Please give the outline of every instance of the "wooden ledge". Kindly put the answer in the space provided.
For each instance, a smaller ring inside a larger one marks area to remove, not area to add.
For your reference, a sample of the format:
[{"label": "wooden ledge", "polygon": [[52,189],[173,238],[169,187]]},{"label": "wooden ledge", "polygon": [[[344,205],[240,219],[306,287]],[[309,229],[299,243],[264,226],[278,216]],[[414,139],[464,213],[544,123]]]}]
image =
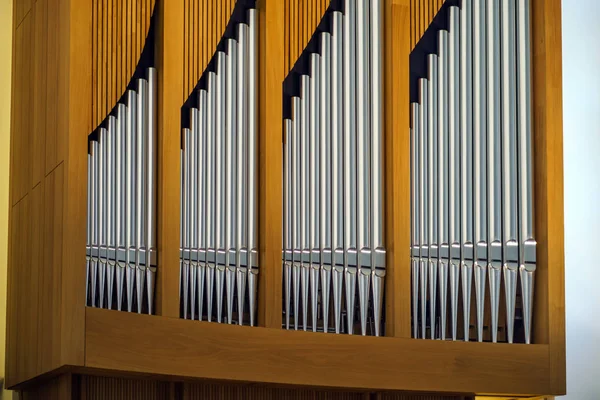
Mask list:
[{"label": "wooden ledge", "polygon": [[85,366],[92,368],[186,378],[198,378],[230,381],[354,389],[368,389],[455,393],[482,393],[533,395],[550,394],[548,345],[533,345],[449,342],[382,337],[369,337],[327,334],[264,328],[254,328],[127,313],[91,308],[86,308],[86,341]]}]

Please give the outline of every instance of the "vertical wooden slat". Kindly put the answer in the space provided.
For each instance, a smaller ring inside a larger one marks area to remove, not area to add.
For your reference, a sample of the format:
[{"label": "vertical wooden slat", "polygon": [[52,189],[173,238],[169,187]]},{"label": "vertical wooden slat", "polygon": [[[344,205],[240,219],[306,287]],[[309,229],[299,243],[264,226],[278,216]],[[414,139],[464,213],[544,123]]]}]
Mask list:
[{"label": "vertical wooden slat", "polygon": [[159,1],[156,5],[159,15],[156,37],[156,60],[158,71],[158,88],[171,88],[171,90],[158,90],[159,125],[158,130],[158,174],[160,183],[158,187],[158,253],[160,270],[157,274],[156,295],[156,314],[176,318],[179,314],[179,188],[180,165],[179,161],[180,137],[180,109],[183,98],[183,75],[184,67],[183,48],[184,6],[184,0],[170,0],[169,2]]},{"label": "vertical wooden slat", "polygon": [[390,214],[386,218],[386,242],[388,271],[386,293],[386,334],[391,336],[411,338],[410,297],[410,268],[409,261],[410,233],[405,224],[410,218],[410,195],[404,188],[410,184],[409,129],[410,124],[408,111],[409,99],[409,65],[410,39],[406,34],[406,28],[410,23],[410,5],[408,0],[403,0],[391,7],[391,27],[387,28],[386,47],[393,57],[385,61],[386,80],[391,78],[391,85],[383,85],[390,90],[386,94],[386,129],[389,129],[385,139],[386,147],[386,212]]},{"label": "vertical wooden slat", "polygon": [[33,12],[35,35],[33,43],[34,49],[34,59],[33,66],[34,70],[33,79],[34,88],[33,97],[33,124],[32,131],[33,135],[32,158],[32,185],[34,186],[40,182],[45,177],[45,150],[46,128],[45,124],[46,114],[46,84],[47,62],[46,56],[47,42],[47,1],[39,1],[34,5]]},{"label": "vertical wooden slat", "polygon": [[562,85],[561,0],[532,0],[531,5],[532,33],[531,43],[532,47],[533,135],[535,190],[535,224],[537,244],[537,267],[534,318],[534,342],[539,343],[548,343],[550,358],[550,381],[552,393],[565,393],[566,389],[565,343],[564,222],[564,211]]}]

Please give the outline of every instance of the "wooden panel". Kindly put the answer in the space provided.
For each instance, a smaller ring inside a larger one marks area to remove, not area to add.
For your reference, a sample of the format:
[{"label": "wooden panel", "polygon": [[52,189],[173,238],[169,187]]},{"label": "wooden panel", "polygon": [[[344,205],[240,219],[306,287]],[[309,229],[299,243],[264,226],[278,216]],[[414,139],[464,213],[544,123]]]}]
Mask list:
[{"label": "wooden panel", "polygon": [[258,324],[270,328],[281,329],[282,317],[282,279],[281,260],[282,238],[282,187],[281,172],[283,167],[282,146],[282,122],[283,118],[282,99],[282,86],[285,75],[284,64],[285,45],[284,40],[284,3],[280,0],[264,0],[259,3],[259,72],[259,196],[259,237],[260,259]]},{"label": "wooden panel", "polygon": [[[410,49],[412,50],[423,35],[445,0],[410,0]],[[405,30],[403,34],[407,34]]]},{"label": "wooden panel", "polygon": [[410,3],[406,0],[402,0],[393,5],[387,0],[385,12],[385,51],[384,55],[385,77],[388,84],[384,84],[385,108],[386,186],[385,197],[386,211],[385,226],[387,259],[386,298],[386,336],[411,338],[411,324],[410,313],[411,301],[409,249],[410,245],[410,235],[407,222],[410,218],[410,192],[404,189],[410,186],[409,121],[408,105],[409,101],[409,56],[410,46],[409,37],[405,34],[409,21]]},{"label": "wooden panel", "polygon": [[178,35],[174,32],[183,33],[184,0],[170,0],[167,7],[164,1],[159,2],[156,42],[156,60],[158,71],[158,86],[169,90],[158,90],[158,108],[160,117],[158,121],[158,174],[160,183],[158,189],[158,225],[157,229],[158,249],[158,264],[160,268],[157,274],[156,293],[156,314],[175,318],[179,316],[179,263],[180,167],[180,110],[183,99],[183,34]]},{"label": "wooden panel", "polygon": [[105,399],[118,400],[169,400],[169,383],[152,380],[138,380],[122,378],[94,376],[81,376],[80,398],[87,400],[101,400]]},{"label": "wooden panel", "polygon": [[316,29],[329,5],[330,0],[284,0],[284,13],[283,18],[285,29],[281,34],[284,39],[285,45],[283,56],[284,58],[284,67],[286,75],[291,69],[308,43],[313,33]]},{"label": "wooden panel", "polygon": [[90,55],[92,62],[92,82],[90,126],[94,129],[103,121],[121,97],[135,72],[139,60],[148,34],[156,0],[93,0],[90,11],[92,18],[92,51]]},{"label": "wooden panel", "polygon": [[534,156],[535,196],[535,224],[537,244],[537,267],[534,318],[534,340],[538,343],[550,343],[550,364],[551,394],[564,394],[566,390],[565,311],[564,266],[564,213],[562,93],[561,0],[532,0],[532,53]]},{"label": "wooden panel", "polygon": [[[86,161],[86,137],[90,130],[91,90],[91,8],[64,0],[36,0],[14,30],[14,67],[12,100],[11,153],[11,179],[10,241],[7,352],[7,386],[12,386],[66,364],[83,364],[84,313],[83,307],[85,271],[84,266],[85,209]],[[80,139],[76,139],[71,132],[76,132]]]},{"label": "wooden panel", "polygon": [[52,400],[66,400],[74,398],[72,389],[73,381],[71,374],[64,374],[33,387],[20,391],[20,395],[19,398],[23,400],[35,400],[39,399]]},{"label": "wooden panel", "polygon": [[184,96],[182,103],[186,100],[193,90],[213,56],[217,46],[222,37],[236,2],[232,0],[185,0],[183,25],[184,55],[183,74],[184,78],[183,85]]},{"label": "wooden panel", "polygon": [[419,391],[453,393],[513,393],[532,394],[549,393],[548,345],[532,345],[450,342],[423,340],[316,334],[305,332],[235,326],[86,308],[86,366],[109,370],[248,382],[257,382],[324,387]]}]

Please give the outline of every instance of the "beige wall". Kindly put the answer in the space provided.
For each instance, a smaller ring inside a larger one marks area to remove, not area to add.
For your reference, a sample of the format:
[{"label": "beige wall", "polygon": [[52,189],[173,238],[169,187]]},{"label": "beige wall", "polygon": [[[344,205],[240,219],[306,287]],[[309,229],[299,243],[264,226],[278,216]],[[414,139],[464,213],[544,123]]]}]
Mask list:
[{"label": "beige wall", "polygon": [[[7,248],[8,226],[8,201],[9,179],[10,137],[10,112],[11,80],[12,38],[12,0],[0,0],[0,377],[4,377],[5,367],[6,312],[7,272]],[[9,392],[4,392],[3,399],[9,398]]]}]

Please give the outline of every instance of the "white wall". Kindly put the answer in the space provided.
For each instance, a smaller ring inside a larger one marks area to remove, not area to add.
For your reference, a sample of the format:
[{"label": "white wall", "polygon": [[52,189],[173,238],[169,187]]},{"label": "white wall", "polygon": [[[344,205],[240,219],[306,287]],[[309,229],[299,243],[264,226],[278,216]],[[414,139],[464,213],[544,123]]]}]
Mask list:
[{"label": "white wall", "polygon": [[600,255],[596,253],[600,247],[600,7],[599,0],[562,0],[563,72],[564,147],[565,233],[566,274],[567,371],[567,399],[600,399]]}]

